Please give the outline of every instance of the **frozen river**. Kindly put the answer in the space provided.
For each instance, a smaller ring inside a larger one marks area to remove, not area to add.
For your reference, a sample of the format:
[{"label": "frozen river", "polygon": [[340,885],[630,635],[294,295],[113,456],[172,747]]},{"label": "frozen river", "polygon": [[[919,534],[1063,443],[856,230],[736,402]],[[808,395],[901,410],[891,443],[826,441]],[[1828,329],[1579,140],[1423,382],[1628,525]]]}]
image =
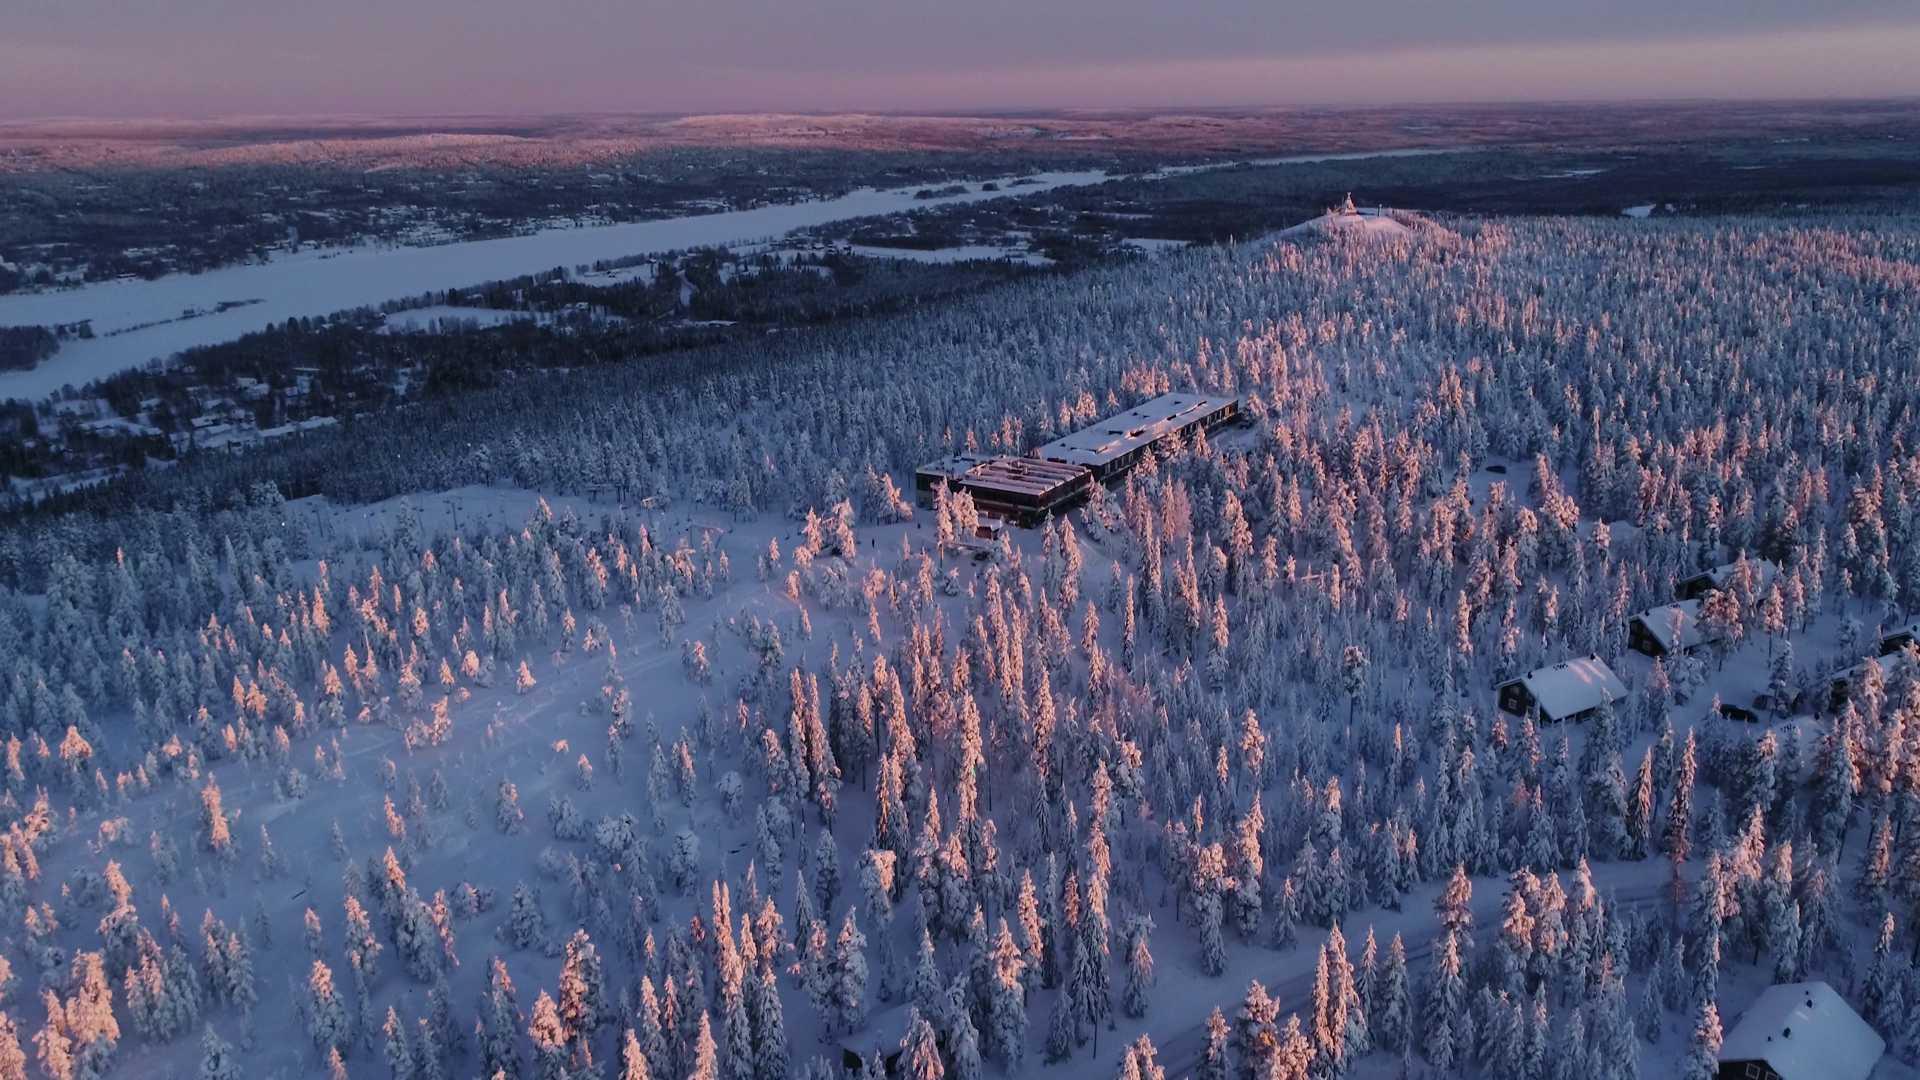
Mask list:
[{"label": "frozen river", "polygon": [[[0,398],[40,399],[68,385],[78,386],[192,347],[228,341],[294,317],[316,317],[447,288],[467,287],[550,269],[697,247],[739,244],[779,237],[795,230],[853,218],[1100,183],[1113,177],[1103,171],[1060,171],[999,179],[994,191],[975,181],[961,194],[916,200],[915,188],[863,189],[832,199],[614,225],[551,229],[525,235],[421,247],[371,245],[302,251],[255,264],[237,265],[202,273],[96,283],[71,290],[0,296],[0,325],[55,325],[91,319],[95,338],[67,342],[55,357],[31,370],[0,372]],[[1251,164],[1272,165],[1451,152],[1443,148],[1261,159]],[[1164,170],[1166,176],[1238,163]]]}]

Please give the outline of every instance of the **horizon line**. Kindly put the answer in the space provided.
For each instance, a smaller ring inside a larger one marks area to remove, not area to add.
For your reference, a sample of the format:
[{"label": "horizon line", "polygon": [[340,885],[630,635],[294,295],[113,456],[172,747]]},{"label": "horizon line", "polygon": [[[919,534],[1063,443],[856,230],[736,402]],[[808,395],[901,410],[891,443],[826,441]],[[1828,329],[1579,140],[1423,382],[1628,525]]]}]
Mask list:
[{"label": "horizon line", "polygon": [[76,113],[0,116],[0,125],[75,123],[259,123],[305,121],[357,122],[531,120],[605,117],[664,119],[715,117],[859,117],[953,119],[1000,117],[1138,114],[1167,111],[1246,113],[1297,110],[1346,110],[1359,111],[1636,106],[1846,104],[1920,104],[1920,92],[1899,95],[1691,96],[1630,96],[1547,98],[1477,98],[1383,102],[1348,100],[1273,102],[1146,102],[1106,105],[1030,105],[971,108],[903,109],[871,108],[809,109],[626,110],[589,108],[512,112],[403,111],[399,112],[329,111],[274,113],[221,112],[132,114]]}]

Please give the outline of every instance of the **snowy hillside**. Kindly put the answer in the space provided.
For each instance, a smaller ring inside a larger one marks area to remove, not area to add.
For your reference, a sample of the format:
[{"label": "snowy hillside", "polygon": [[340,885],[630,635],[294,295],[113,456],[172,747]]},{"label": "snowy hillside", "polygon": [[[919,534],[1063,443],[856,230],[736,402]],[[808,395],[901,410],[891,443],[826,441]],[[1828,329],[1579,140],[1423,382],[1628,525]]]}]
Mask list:
[{"label": "snowy hillside", "polygon": [[[1022,282],[902,315],[503,386],[247,455],[190,457],[112,514],[36,515],[0,533],[1,937],[0,1077],[275,1077],[748,1080],[865,1077],[1700,1079],[1769,983],[1823,979],[1887,1042],[1876,1079],[1920,1076],[1920,654],[1897,633],[1920,612],[1919,228],[1908,220],[1408,221],[1355,211],[1314,229],[1392,243],[1296,243],[1301,233]],[[915,467],[955,452],[1017,455],[1167,392],[1237,397],[1247,422],[1165,441],[1059,518],[983,541],[971,496],[911,488]],[[1499,707],[1508,681],[1583,656],[1621,680],[1576,723]],[[1653,657],[1629,649],[1631,615],[1670,603],[1705,570],[1694,651]]]},{"label": "snowy hillside", "polygon": [[1350,204],[1344,208],[1332,210],[1321,216],[1278,232],[1276,236],[1292,238],[1335,235],[1365,239],[1400,239],[1409,236],[1412,231],[1405,223],[1384,208],[1355,208]]}]

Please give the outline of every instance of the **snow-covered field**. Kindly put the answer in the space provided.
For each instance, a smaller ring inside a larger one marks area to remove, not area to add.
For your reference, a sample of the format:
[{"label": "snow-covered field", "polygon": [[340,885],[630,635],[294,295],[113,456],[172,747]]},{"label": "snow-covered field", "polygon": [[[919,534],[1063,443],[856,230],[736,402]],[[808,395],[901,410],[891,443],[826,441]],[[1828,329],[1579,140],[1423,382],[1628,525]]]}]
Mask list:
[{"label": "snow-covered field", "polygon": [[384,325],[394,331],[425,331],[439,328],[466,327],[487,327],[503,325],[509,322],[534,319],[535,312],[462,306],[431,305],[390,313],[386,316]]}]

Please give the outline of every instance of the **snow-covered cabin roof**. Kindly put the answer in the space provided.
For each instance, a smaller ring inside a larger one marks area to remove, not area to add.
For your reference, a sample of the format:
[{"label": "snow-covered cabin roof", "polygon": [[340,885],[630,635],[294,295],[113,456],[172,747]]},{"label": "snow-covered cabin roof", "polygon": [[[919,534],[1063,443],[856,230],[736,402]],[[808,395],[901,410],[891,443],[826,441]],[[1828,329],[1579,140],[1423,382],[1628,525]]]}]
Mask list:
[{"label": "snow-covered cabin roof", "polygon": [[1774,985],[1763,992],[1723,1040],[1720,1062],[1763,1061],[1785,1080],[1866,1080],[1885,1050],[1884,1040],[1825,981]]},{"label": "snow-covered cabin roof", "polygon": [[1898,653],[1909,643],[1920,639],[1920,619],[1902,626],[1891,629],[1883,635],[1878,651],[1879,655],[1883,657]]},{"label": "snow-covered cabin roof", "polygon": [[910,1003],[904,1003],[870,1013],[860,1028],[841,1037],[842,1048],[862,1060],[877,1050],[883,1058],[890,1058],[899,1053],[917,1009]]},{"label": "snow-covered cabin roof", "polygon": [[[1731,562],[1709,568],[1688,576],[1682,580],[1682,584],[1703,582],[1713,589],[1724,589],[1731,581],[1739,563]],[[1765,589],[1780,571],[1779,565],[1771,560],[1751,558],[1747,562],[1756,572],[1757,589]]]},{"label": "snow-covered cabin roof", "polygon": [[1142,447],[1155,443],[1169,434],[1227,407],[1237,399],[1230,397],[1213,397],[1190,394],[1169,393],[1033,449],[1030,456],[1053,461],[1097,467]]},{"label": "snow-covered cabin roof", "polygon": [[1652,608],[1632,616],[1632,621],[1643,625],[1668,653],[1684,651],[1712,641],[1709,630],[1700,620],[1701,602],[1696,599]]},{"label": "snow-covered cabin roof", "polygon": [[1593,654],[1536,670],[1518,679],[1544,714],[1556,720],[1564,719],[1624,698],[1627,692],[1623,682],[1604,661]]},{"label": "snow-covered cabin roof", "polygon": [[1865,659],[1845,669],[1832,678],[1857,684],[1866,674],[1871,663],[1879,666],[1882,680],[1889,680],[1904,672],[1911,660],[1906,652],[1900,651]]}]

